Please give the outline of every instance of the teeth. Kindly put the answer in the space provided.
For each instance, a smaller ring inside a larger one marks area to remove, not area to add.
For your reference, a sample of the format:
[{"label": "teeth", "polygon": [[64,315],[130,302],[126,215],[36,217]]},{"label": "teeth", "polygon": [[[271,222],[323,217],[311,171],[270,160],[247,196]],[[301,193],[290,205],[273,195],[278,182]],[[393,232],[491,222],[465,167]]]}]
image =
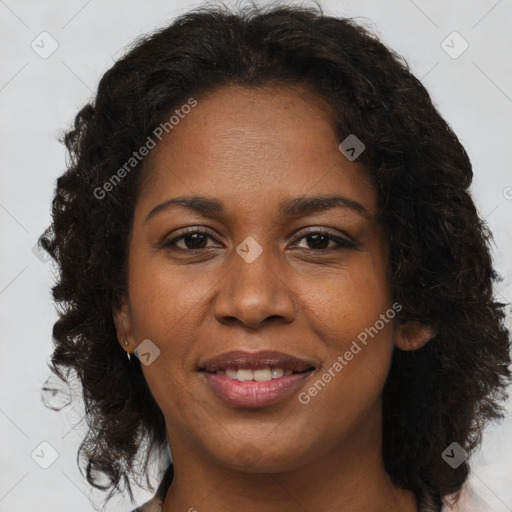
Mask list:
[{"label": "teeth", "polygon": [[269,368],[265,368],[261,369],[258,369],[253,371],[255,381],[268,381],[272,380],[271,369]]},{"label": "teeth", "polygon": [[294,372],[290,369],[285,370],[282,368],[273,368],[267,367],[265,368],[253,370],[249,369],[240,369],[236,370],[233,368],[228,368],[225,370],[217,370],[215,373],[219,375],[224,375],[229,378],[241,381],[249,381],[253,380],[261,382],[282,378],[280,377],[290,375]]},{"label": "teeth", "polygon": [[271,377],[275,379],[282,377],[284,374],[284,370],[281,368],[272,368]]},{"label": "teeth", "polygon": [[226,369],[226,376],[232,379],[237,379],[237,371],[231,368],[227,368],[229,369]]},{"label": "teeth", "polygon": [[254,375],[252,370],[248,369],[238,369],[236,378],[240,381],[248,381],[253,379]]}]

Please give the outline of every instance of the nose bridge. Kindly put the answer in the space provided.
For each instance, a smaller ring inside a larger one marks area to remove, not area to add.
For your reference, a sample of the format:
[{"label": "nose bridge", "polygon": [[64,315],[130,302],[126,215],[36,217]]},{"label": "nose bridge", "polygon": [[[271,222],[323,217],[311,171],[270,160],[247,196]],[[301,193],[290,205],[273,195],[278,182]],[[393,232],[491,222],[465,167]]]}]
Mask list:
[{"label": "nose bridge", "polygon": [[276,272],[279,265],[277,261],[275,248],[271,246],[269,240],[264,240],[259,236],[260,243],[253,236],[248,236],[236,247],[236,256],[233,254],[233,266],[237,277],[234,281],[251,287],[257,290],[268,292],[276,286],[274,282],[277,278]]},{"label": "nose bridge", "polygon": [[285,273],[281,271],[281,265],[278,252],[267,239],[259,238],[260,242],[251,236],[247,236],[237,247],[230,257],[230,270],[223,281],[215,306],[215,313],[219,322],[228,318],[236,318],[250,327],[257,327],[268,317],[280,317],[288,323],[293,319],[294,305],[291,292],[285,280]]}]

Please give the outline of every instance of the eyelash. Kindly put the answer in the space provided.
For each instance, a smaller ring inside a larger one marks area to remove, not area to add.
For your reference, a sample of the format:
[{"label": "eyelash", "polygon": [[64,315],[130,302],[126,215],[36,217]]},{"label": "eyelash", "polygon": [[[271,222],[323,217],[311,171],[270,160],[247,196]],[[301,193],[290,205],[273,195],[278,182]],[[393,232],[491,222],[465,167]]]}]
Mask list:
[{"label": "eyelash", "polygon": [[[294,243],[296,243],[310,236],[319,234],[327,236],[331,240],[335,242],[338,246],[324,249],[305,249],[315,252],[324,252],[322,253],[346,249],[356,249],[358,245],[354,242],[340,237],[335,236],[331,233],[321,229],[316,229],[316,230],[308,232],[297,238]],[[175,250],[187,252],[205,251],[212,248],[203,248],[189,249],[177,247],[176,243],[182,240],[186,237],[193,234],[199,234],[206,235],[211,239],[216,240],[214,235],[209,230],[201,230],[193,228],[191,230],[184,232],[178,236],[164,242],[163,247],[169,250]]]}]

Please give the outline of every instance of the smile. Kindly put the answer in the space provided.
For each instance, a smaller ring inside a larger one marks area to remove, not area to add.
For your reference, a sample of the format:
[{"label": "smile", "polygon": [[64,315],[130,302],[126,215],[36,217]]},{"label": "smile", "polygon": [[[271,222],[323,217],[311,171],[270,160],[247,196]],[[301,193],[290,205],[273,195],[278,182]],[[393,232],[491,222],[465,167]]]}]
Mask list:
[{"label": "smile", "polygon": [[285,375],[287,376],[292,374],[293,370],[289,369],[265,367],[267,368],[255,369],[241,369],[229,368],[225,370],[218,370],[214,373],[217,375],[226,375],[226,377],[240,381],[248,381],[255,380],[253,381],[263,382],[281,378]]},{"label": "smile", "polygon": [[312,374],[316,367],[315,362],[272,351],[263,351],[256,353],[251,353],[240,351],[222,354],[207,361],[199,368],[202,378],[213,393],[225,403],[234,407],[249,408],[257,408],[272,405],[281,401],[298,391],[304,384],[305,380]]}]

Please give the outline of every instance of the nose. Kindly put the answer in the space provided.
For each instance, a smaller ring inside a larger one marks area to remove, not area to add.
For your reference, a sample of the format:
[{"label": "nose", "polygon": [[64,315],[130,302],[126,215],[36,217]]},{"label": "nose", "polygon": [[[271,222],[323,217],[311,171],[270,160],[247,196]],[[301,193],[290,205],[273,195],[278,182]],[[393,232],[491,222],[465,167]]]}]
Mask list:
[{"label": "nose", "polygon": [[254,261],[247,261],[237,253],[233,253],[229,271],[219,284],[219,289],[214,306],[214,314],[220,323],[227,324],[240,323],[252,329],[258,329],[266,322],[280,322],[287,324],[293,321],[295,313],[294,293],[290,285],[287,281],[286,272],[279,271],[279,264],[270,260],[273,258],[272,251],[267,249],[262,252]]}]

